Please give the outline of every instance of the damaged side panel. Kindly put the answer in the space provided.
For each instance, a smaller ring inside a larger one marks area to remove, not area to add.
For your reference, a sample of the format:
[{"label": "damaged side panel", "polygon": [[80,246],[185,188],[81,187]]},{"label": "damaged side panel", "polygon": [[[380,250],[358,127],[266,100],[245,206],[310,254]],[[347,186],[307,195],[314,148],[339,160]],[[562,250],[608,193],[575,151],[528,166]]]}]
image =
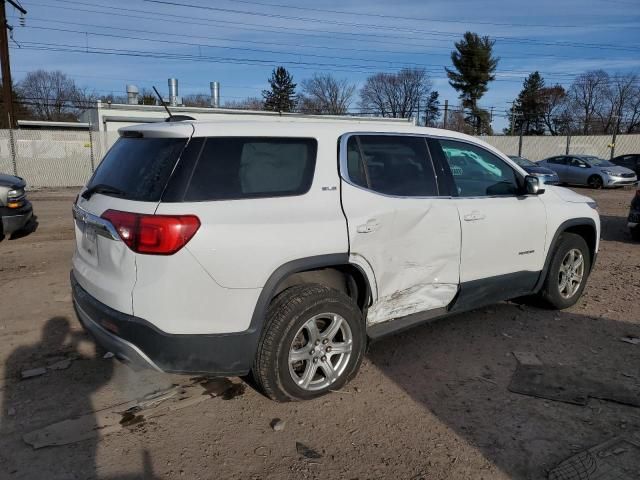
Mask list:
[{"label": "damaged side panel", "polygon": [[344,183],[342,192],[344,209],[348,219],[351,255],[365,259],[374,273],[377,286],[377,296],[368,311],[367,324],[371,325],[420,312],[448,305],[456,295],[459,283],[459,274],[461,231],[457,206],[448,198],[414,198],[383,196]]}]

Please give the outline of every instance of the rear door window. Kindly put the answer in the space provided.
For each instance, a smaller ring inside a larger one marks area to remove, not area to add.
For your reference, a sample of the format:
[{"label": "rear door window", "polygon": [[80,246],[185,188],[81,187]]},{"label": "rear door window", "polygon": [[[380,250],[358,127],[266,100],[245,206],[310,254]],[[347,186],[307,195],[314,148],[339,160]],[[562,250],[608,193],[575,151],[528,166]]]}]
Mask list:
[{"label": "rear door window", "polygon": [[417,136],[401,135],[357,135],[349,138],[347,145],[347,173],[350,181],[357,185],[382,194],[398,196],[438,196],[438,189],[434,171],[429,155],[425,138]]},{"label": "rear door window", "polygon": [[186,201],[222,200],[301,195],[308,191],[312,183],[318,142],[314,139],[302,138],[225,137],[211,137],[206,139],[184,199]]},{"label": "rear door window", "polygon": [[547,160],[548,164],[549,163],[560,165],[565,165],[566,163],[566,158],[564,157],[553,157]]},{"label": "rear door window", "polygon": [[89,188],[98,185],[105,185],[123,192],[117,197],[140,201],[159,201],[162,193],[177,161],[188,139],[184,138],[165,138],[123,137],[118,139],[102,161],[87,186]]}]

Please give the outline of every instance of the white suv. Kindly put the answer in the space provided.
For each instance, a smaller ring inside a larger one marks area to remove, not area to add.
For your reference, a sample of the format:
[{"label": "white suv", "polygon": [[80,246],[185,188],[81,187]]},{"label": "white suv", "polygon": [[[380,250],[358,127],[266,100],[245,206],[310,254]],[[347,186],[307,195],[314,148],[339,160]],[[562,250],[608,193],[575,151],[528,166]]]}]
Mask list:
[{"label": "white suv", "polygon": [[230,376],[252,374],[260,388],[271,398],[281,401],[313,398],[345,384],[357,372],[368,341],[425,322],[503,300],[536,294],[555,309],[572,306],[582,293],[598,249],[600,223],[594,202],[565,188],[542,185],[499,151],[475,138],[458,133],[389,122],[306,120],[285,117],[266,121],[234,119],[223,122],[176,122],[123,128],[117,141],[73,206],[77,243],[71,277],[74,302],[80,321],[104,347],[131,364],[166,371]]}]

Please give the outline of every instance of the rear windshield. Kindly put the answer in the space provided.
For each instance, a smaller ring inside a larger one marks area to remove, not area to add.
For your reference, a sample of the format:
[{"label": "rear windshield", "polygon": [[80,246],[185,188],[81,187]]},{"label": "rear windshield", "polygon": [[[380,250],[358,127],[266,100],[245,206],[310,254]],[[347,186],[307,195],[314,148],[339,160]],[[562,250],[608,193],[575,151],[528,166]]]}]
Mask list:
[{"label": "rear windshield", "polygon": [[308,191],[312,182],[315,165],[317,143],[315,139],[299,138],[229,137],[211,137],[206,139],[205,143],[184,198],[185,201],[221,200],[300,195]]},{"label": "rear windshield", "polygon": [[104,185],[112,187],[122,192],[118,197],[132,200],[145,201],[159,201],[163,190],[180,155],[187,141],[187,138],[131,138],[126,137],[118,139],[106,155],[87,186],[89,188],[96,185]]}]

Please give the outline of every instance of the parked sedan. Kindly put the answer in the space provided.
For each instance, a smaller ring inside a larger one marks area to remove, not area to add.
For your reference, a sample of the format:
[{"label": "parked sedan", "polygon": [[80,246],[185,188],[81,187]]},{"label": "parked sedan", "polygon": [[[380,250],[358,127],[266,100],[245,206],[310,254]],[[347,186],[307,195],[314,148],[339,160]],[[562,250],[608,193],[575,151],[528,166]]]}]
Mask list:
[{"label": "parked sedan", "polygon": [[628,225],[633,239],[640,241],[640,190],[637,190],[635,195],[631,202],[630,209],[628,216]]},{"label": "parked sedan", "polygon": [[627,168],[634,171],[639,178],[640,176],[640,154],[628,154],[618,156],[612,159],[611,162],[619,166]]},{"label": "parked sedan", "polygon": [[23,229],[28,225],[32,217],[32,207],[30,203],[26,198],[25,189],[26,183],[22,178],[9,175],[0,174],[0,240],[6,235],[10,235]]},{"label": "parked sedan", "polygon": [[549,158],[538,162],[538,165],[549,168],[558,174],[561,183],[580,185],[587,185],[593,188],[613,187],[636,184],[637,180],[636,173],[627,168],[619,166],[598,157],[589,155],[562,155]]},{"label": "parked sedan", "polygon": [[510,160],[511,159],[531,175],[537,177],[544,183],[550,185],[555,185],[560,183],[558,175],[552,170],[548,168],[542,167],[535,163],[523,157],[513,155],[509,155]]}]

